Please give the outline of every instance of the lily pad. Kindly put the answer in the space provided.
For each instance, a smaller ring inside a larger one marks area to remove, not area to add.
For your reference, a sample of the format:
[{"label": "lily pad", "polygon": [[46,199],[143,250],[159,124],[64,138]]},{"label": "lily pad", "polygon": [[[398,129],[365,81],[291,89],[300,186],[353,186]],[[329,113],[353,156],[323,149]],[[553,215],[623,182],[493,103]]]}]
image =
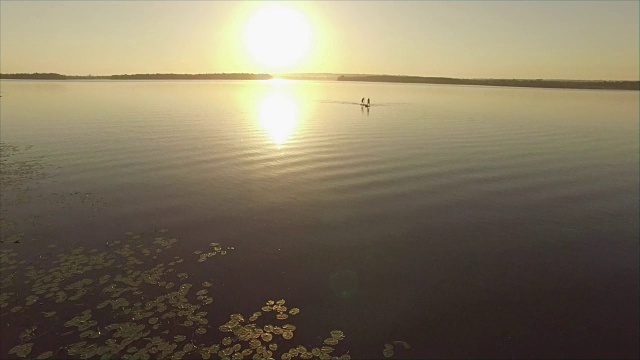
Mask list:
[{"label": "lily pad", "polygon": [[49,358],[53,357],[54,354],[53,351],[47,351],[37,356],[36,359],[39,360],[49,359]]},{"label": "lily pad", "polygon": [[9,350],[9,354],[14,354],[18,356],[19,357],[26,357],[32,351],[33,343],[27,343],[25,344],[21,344],[16,346]]}]

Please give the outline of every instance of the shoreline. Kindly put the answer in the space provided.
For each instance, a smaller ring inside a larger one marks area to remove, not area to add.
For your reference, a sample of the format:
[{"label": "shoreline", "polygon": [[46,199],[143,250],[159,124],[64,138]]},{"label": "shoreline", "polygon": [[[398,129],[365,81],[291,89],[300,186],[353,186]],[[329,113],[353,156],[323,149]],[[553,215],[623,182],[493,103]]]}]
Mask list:
[{"label": "shoreline", "polygon": [[141,80],[145,81],[162,80],[268,80],[277,79],[307,81],[325,80],[334,81],[415,84],[464,85],[499,87],[566,89],[601,90],[615,90],[640,91],[640,81],[616,80],[561,80],[539,79],[468,79],[437,77],[403,76],[393,75],[342,75],[315,77],[302,74],[290,75],[283,74],[281,75],[238,73],[190,74],[128,74],[97,76],[64,75],[55,73],[21,73],[17,74],[0,74],[0,80],[36,80],[40,81],[93,80]]},{"label": "shoreline", "polygon": [[472,85],[502,87],[535,88],[571,89],[606,90],[625,90],[636,91],[640,90],[640,81],[601,81],[579,80],[550,80],[538,79],[534,80],[520,79],[460,79],[454,78],[432,77],[402,76],[376,75],[370,76],[340,76],[337,81],[379,82],[414,84],[435,84],[458,85]]},{"label": "shoreline", "polygon": [[71,75],[65,75],[54,73],[34,73],[32,74],[20,73],[18,74],[0,74],[0,79],[5,80],[269,80],[274,77],[269,74],[230,73],[185,74],[173,74],[169,73],[165,74],[126,74],[95,76],[89,75],[85,76]]}]

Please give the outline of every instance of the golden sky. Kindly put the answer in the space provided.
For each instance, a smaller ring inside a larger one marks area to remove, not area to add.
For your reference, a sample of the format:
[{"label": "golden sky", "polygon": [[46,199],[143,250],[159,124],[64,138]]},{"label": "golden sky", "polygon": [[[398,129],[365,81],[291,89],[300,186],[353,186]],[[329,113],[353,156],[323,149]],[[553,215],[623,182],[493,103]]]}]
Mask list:
[{"label": "golden sky", "polygon": [[132,73],[200,73],[221,72],[288,73],[310,72],[384,74],[473,78],[529,78],[639,80],[639,1],[490,1],[314,2],[225,2],[215,1],[181,2],[155,1],[134,2],[50,1],[35,2],[1,1],[0,6],[0,71],[4,73],[27,72],[54,72],[72,75],[102,75]]}]

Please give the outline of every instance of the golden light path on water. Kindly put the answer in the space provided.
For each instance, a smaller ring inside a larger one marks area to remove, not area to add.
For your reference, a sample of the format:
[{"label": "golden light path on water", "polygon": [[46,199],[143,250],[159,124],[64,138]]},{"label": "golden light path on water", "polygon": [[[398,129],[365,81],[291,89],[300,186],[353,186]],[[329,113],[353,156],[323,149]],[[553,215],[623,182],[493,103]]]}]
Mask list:
[{"label": "golden light path on water", "polygon": [[279,86],[275,83],[274,86],[262,99],[258,108],[258,122],[266,132],[271,142],[279,148],[287,142],[296,129],[300,120],[300,107],[296,99],[287,92],[285,88]]}]

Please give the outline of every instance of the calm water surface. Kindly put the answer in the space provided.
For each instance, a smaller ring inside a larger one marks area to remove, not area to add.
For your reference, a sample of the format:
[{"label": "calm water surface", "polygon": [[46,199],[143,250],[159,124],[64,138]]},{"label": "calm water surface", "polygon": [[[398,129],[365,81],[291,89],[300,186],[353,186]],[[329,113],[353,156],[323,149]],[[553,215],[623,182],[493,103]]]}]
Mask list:
[{"label": "calm water surface", "polygon": [[[251,314],[268,300],[283,298],[303,310],[296,320],[298,343],[312,345],[334,328],[347,334],[341,346],[355,358],[382,357],[383,344],[400,339],[413,347],[397,357],[638,357],[639,327],[638,205],[639,201],[638,92],[630,92],[328,82],[157,81],[151,82],[73,82],[1,81],[1,142],[28,148],[24,153],[42,157],[46,178],[29,183],[30,201],[17,204],[7,202],[13,188],[3,187],[3,212],[26,237],[20,244],[1,243],[30,259],[38,257],[48,244],[100,249],[126,232],[149,234],[164,227],[181,240],[170,255],[184,257],[192,279],[213,281],[215,305],[210,321],[217,328],[232,313]],[[18,329],[3,338],[0,357],[20,341],[19,333],[30,321],[2,309],[3,327]],[[198,264],[192,251],[206,247],[212,241],[236,248],[226,257]],[[372,106],[368,111],[357,104],[363,96],[371,98]]]}]

